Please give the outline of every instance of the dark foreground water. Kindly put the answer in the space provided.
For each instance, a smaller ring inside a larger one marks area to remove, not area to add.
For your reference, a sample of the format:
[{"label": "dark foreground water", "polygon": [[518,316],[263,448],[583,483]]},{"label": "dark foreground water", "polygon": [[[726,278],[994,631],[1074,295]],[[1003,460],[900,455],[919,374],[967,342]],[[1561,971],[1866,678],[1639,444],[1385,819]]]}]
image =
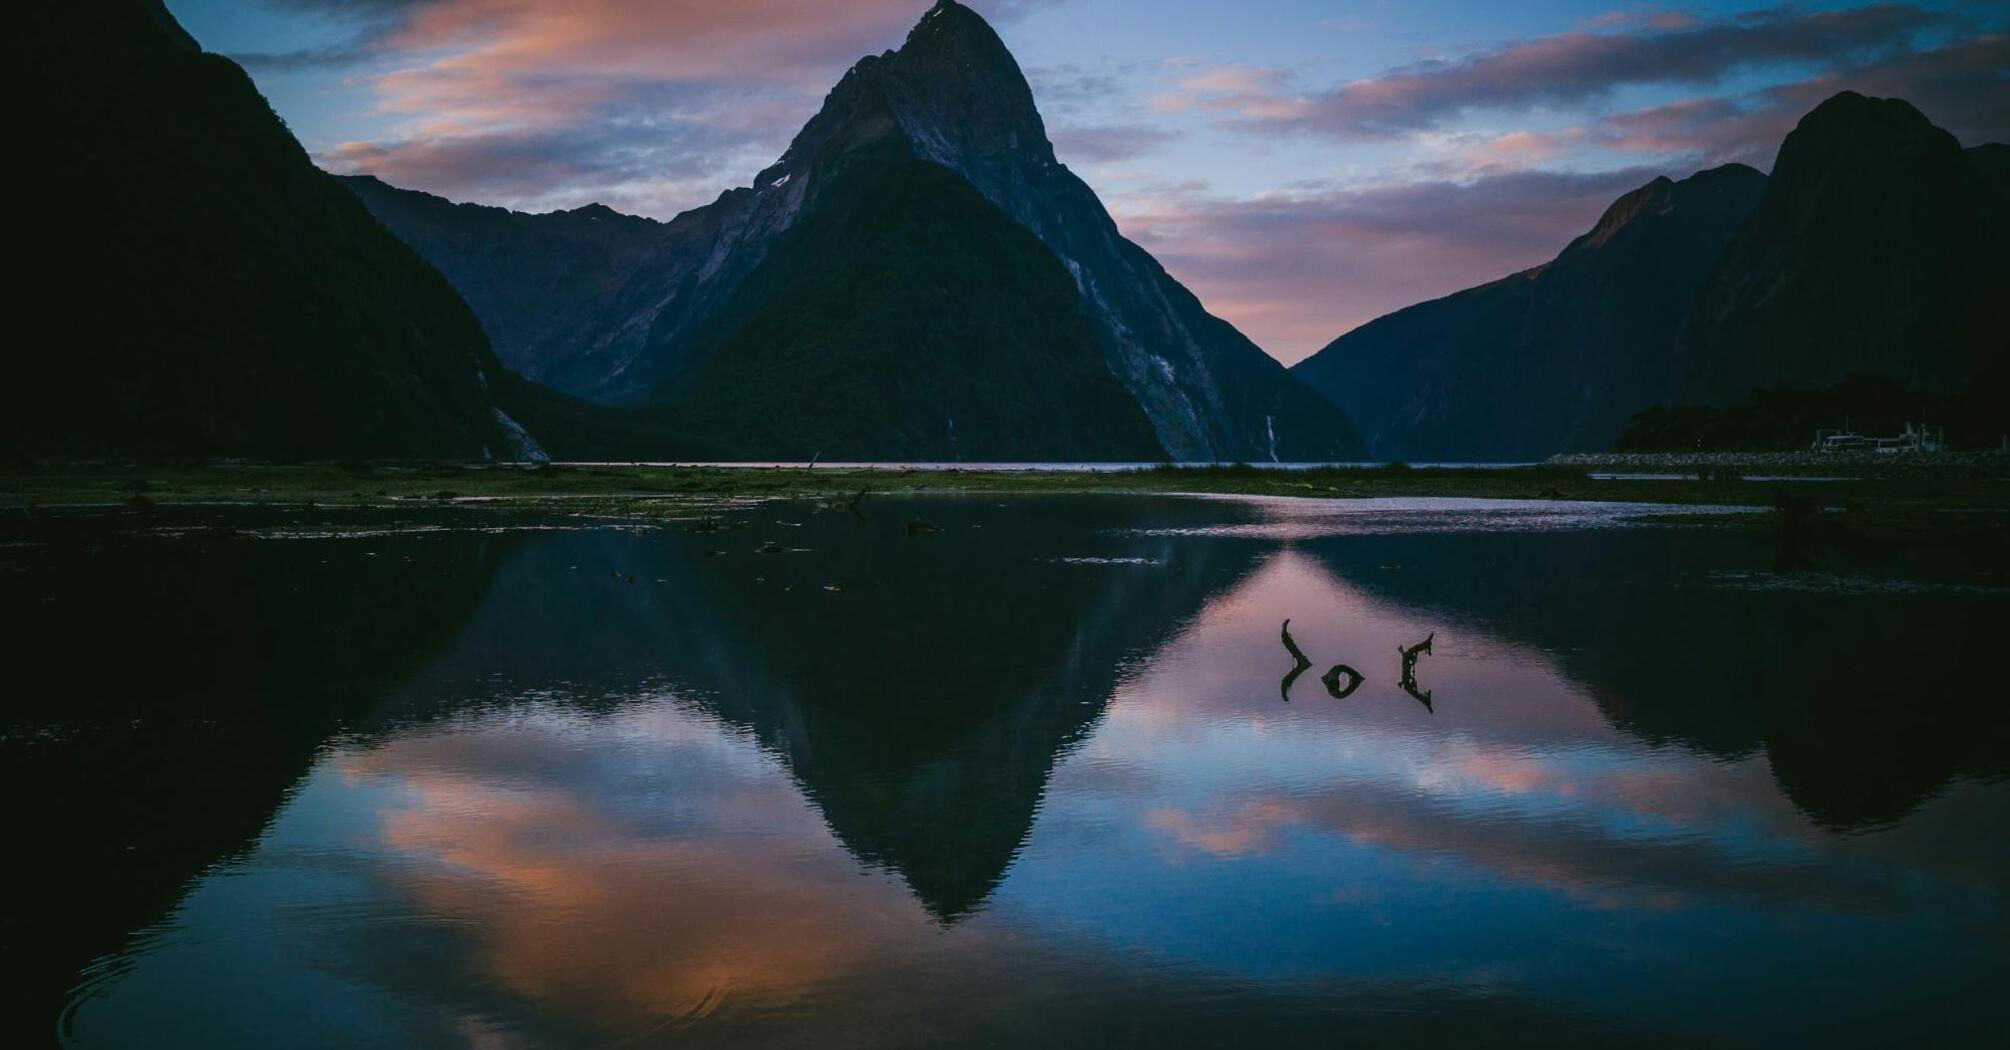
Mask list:
[{"label": "dark foreground water", "polygon": [[[1058,497],[865,501],[863,518],[801,506],[751,510],[745,531],[504,526],[474,514],[355,532],[362,519],[278,518],[243,531],[68,529],[0,550],[14,693],[1,749],[14,834],[8,928],[24,1042],[100,1048],[1207,1045],[2001,1045],[2010,1011],[2010,743],[2002,681],[2006,597],[1959,552],[1819,552],[1799,573],[1774,575],[1780,552],[1743,531],[1631,524],[1614,508],[1437,501],[1341,503]],[[1285,618],[1315,667],[1287,685]],[[1335,700],[1319,676],[1343,661],[1366,682]],[[1397,649],[1436,634],[1406,690]],[[941,531],[909,538],[916,515]]]}]

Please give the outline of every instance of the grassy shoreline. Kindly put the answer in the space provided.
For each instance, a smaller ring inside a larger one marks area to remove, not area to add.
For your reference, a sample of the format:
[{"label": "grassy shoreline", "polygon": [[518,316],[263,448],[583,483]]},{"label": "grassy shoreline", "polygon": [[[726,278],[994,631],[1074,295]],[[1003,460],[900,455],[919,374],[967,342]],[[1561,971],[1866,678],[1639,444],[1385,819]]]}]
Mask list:
[{"label": "grassy shoreline", "polygon": [[857,493],[1185,493],[1314,498],[1437,497],[1772,506],[1777,492],[1880,519],[1967,521],[2010,514],[2010,480],[1962,471],[1896,477],[1872,475],[1787,483],[1736,479],[1597,478],[1584,467],[1551,464],[1509,467],[1340,467],[1281,470],[1242,466],[1168,466],[1107,472],[819,467],[815,468],[415,463],[297,464],[203,463],[0,468],[0,511],[101,507],[284,505],[386,509],[476,505],[638,517],[685,517],[693,504],[829,498]]}]

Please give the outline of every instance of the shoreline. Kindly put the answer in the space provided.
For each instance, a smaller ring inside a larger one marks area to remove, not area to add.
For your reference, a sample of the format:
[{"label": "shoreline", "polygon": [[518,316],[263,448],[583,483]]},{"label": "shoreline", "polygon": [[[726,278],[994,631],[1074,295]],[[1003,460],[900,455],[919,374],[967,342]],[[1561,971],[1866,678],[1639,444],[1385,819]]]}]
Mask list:
[{"label": "shoreline", "polygon": [[[1852,468],[1821,456],[1817,472],[1794,471],[1801,461],[1770,457],[1709,461],[1710,471],[1684,470],[1701,462],[1691,457],[1560,457],[1539,465],[1495,467],[1353,467],[1163,466],[1124,470],[918,468],[903,466],[754,467],[457,463],[134,463],[0,468],[0,520],[176,510],[177,514],[288,508],[422,514],[453,510],[681,521],[754,503],[910,493],[1231,495],[1336,499],[1416,497],[1757,506],[1768,512],[1743,516],[1751,527],[1774,519],[1773,507],[1787,502],[1813,508],[1818,515],[1876,531],[1926,535],[1996,529],[2010,533],[2010,456],[1958,454],[1889,470],[1881,463]],[[1780,476],[1747,478],[1727,467],[1756,467]]]},{"label": "shoreline", "polygon": [[1544,466],[1595,471],[1657,471],[1679,473],[1733,470],[1762,471],[1782,475],[1843,475],[1853,479],[1913,476],[1964,476],[2010,480],[2010,452],[1996,451],[1881,454],[1869,451],[1819,452],[1804,450],[1791,452],[1571,453],[1558,454],[1544,461]]}]

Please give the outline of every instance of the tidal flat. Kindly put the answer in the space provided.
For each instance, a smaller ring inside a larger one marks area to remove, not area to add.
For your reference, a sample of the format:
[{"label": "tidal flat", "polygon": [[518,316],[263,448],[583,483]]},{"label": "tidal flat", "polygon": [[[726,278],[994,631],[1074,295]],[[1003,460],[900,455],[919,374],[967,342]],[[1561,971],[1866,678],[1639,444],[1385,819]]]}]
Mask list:
[{"label": "tidal flat", "polygon": [[148,526],[167,514],[186,524],[245,508],[282,509],[331,525],[428,518],[452,511],[558,519],[693,522],[766,501],[834,507],[863,493],[867,499],[895,494],[1205,494],[1323,499],[1454,498],[1737,507],[1741,512],[1714,518],[1719,526],[1782,533],[1786,508],[1804,511],[1789,540],[1894,547],[1950,543],[1970,550],[1991,578],[2009,569],[2010,461],[1986,456],[1960,458],[1942,466],[1857,464],[1784,473],[1706,465],[1698,471],[1618,472],[1576,462],[1504,466],[1314,465],[845,465],[515,464],[439,462],[99,464],[0,467],[0,530],[32,534],[51,515]]}]

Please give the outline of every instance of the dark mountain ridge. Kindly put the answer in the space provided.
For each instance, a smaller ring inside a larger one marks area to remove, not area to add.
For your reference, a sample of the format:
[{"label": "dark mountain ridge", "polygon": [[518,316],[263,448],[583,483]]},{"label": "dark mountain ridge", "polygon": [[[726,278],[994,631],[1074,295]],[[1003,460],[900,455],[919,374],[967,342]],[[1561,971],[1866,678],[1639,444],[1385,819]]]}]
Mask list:
[{"label": "dark mountain ridge", "polygon": [[1608,448],[1639,407],[1673,397],[1680,371],[1677,355],[1687,316],[1713,264],[1757,202],[1766,177],[1744,165],[1726,165],[1676,182],[1662,176],[1614,201],[1591,230],[1575,239],[1552,261],[1506,278],[1398,311],[1354,330],[1293,369],[1343,408],[1362,430],[1374,458],[1410,460],[1537,460],[1560,450]]},{"label": "dark mountain ridge", "polygon": [[1779,392],[1767,404],[1786,404],[1792,389],[1828,388],[1856,376],[1855,392],[1889,390],[1897,401],[1874,414],[1908,419],[1924,404],[1941,404],[1962,433],[1988,436],[2010,425],[2010,252],[2010,147],[1992,144],[1966,150],[1907,103],[1842,92],[1811,111],[1783,143],[1771,177],[1734,165],[1672,183],[1662,178],[1616,201],[1596,227],[1545,266],[1386,316],[1341,337],[1294,370],[1351,414],[1379,458],[1533,460],[1561,451],[1609,449],[1634,413],[1679,402],[1726,406],[1762,390]]},{"label": "dark mountain ridge", "polygon": [[[966,180],[997,210],[1038,237],[1074,286],[1074,311],[1085,314],[1105,367],[1143,410],[1164,453],[1180,459],[1333,459],[1359,454],[1358,440],[1345,419],[1227,324],[1210,315],[1144,251],[1123,238],[1090,189],[1055,159],[1025,77],[984,19],[951,0],[944,0],[922,17],[901,48],[862,59],[850,69],[779,160],[744,187],[671,220],[619,291],[597,305],[593,324],[546,326],[569,334],[542,342],[527,371],[569,392],[603,402],[681,401],[697,388],[689,373],[701,347],[714,373],[727,359],[715,355],[733,339],[719,330],[722,316],[744,319],[760,312],[740,288],[818,203],[823,186],[894,159],[930,162]],[[453,240],[417,234],[410,239],[444,269],[473,284],[507,282],[517,265],[513,251],[473,253]],[[493,332],[527,327],[498,314],[485,314]],[[379,217],[403,234],[403,219],[393,208],[375,206]],[[942,353],[939,345],[910,347],[912,353]],[[528,301],[539,293],[511,284]],[[575,305],[550,307],[569,316]]]},{"label": "dark mountain ridge", "polygon": [[489,384],[506,379],[476,320],[444,277],[373,220],[357,200],[314,166],[238,65],[200,50],[157,0],[80,0],[24,9],[23,74],[41,90],[23,107],[24,133],[39,146],[28,208],[22,210],[26,319],[4,405],[6,448],[13,455],[256,456],[274,458],[405,456],[520,456],[535,450],[520,428],[498,411]]},{"label": "dark mountain ridge", "polygon": [[1878,375],[1932,391],[1959,392],[1982,382],[2001,392],[2010,355],[2010,293],[2010,146],[1986,145],[1967,150],[1907,102],[1842,92],[1807,114],[1784,141],[1761,203],[1717,266],[1691,321],[1681,398],[1686,401],[1724,405],[1762,387],[1829,385],[1853,374]]}]

